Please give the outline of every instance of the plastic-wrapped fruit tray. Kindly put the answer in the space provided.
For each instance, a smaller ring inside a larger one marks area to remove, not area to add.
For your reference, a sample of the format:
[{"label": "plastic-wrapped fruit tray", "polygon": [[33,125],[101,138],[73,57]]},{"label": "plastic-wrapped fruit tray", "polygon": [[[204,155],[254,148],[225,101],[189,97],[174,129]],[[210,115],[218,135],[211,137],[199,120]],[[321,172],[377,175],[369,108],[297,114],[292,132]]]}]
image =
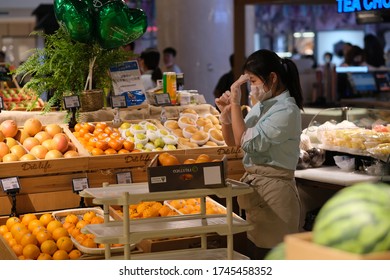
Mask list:
[{"label": "plastic-wrapped fruit tray", "polygon": [[[90,208],[80,208],[61,210],[53,212],[52,211],[52,215],[57,221],[58,219],[61,223],[65,223],[65,219],[68,214],[74,214],[82,221],[84,214],[90,211],[94,212],[98,216],[104,217],[104,211],[99,207],[92,207]],[[103,248],[92,248],[86,247],[82,245],[74,238],[70,236],[76,248],[82,252],[86,254],[95,255],[103,255],[106,250]],[[117,247],[111,247],[111,252],[115,253],[116,252],[123,252],[125,246],[119,246]],[[135,248],[135,244],[131,244],[130,247],[131,250]],[[110,216],[109,219],[111,221],[115,220]]]}]

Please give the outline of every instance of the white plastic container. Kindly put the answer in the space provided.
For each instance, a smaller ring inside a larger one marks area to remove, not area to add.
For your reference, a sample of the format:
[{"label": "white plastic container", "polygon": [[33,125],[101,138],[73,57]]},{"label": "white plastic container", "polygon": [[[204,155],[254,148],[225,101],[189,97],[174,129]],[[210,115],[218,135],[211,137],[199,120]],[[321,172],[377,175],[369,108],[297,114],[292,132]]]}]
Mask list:
[{"label": "white plastic container", "polygon": [[187,91],[180,91],[178,92],[179,96],[179,99],[180,105],[189,105],[191,101],[191,94]]}]

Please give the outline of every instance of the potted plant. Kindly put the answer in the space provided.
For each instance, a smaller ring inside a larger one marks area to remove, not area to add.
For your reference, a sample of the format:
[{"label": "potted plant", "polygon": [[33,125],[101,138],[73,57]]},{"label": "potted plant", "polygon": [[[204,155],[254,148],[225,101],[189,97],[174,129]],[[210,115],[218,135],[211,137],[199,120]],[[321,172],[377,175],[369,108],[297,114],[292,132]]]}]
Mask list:
[{"label": "potted plant", "polygon": [[52,34],[45,34],[41,32],[33,32],[33,34],[44,37],[45,47],[41,49],[34,49],[28,59],[15,70],[14,74],[22,77],[27,76],[31,77],[24,87],[32,90],[37,97],[48,94],[47,102],[43,109],[45,113],[49,111],[54,107],[61,107],[63,96],[70,95],[79,95],[81,102],[81,111],[90,111],[97,110],[103,107],[103,90],[111,89],[111,81],[108,70],[116,62],[126,61],[131,54],[119,47],[112,49],[103,49],[97,42],[86,43],[80,42],[72,39],[70,34],[64,26],[60,24],[60,28]]}]

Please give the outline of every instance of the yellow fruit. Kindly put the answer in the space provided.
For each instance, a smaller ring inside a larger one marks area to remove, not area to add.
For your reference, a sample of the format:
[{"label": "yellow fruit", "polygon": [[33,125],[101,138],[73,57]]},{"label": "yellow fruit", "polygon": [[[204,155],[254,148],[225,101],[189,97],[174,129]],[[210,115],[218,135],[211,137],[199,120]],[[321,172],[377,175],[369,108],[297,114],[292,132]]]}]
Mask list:
[{"label": "yellow fruit", "polygon": [[82,254],[81,253],[79,250],[75,249],[70,252],[69,253],[69,257],[71,260],[75,260],[80,258]]},{"label": "yellow fruit", "polygon": [[53,255],[53,257],[52,255],[53,260],[69,260],[69,256],[67,252],[64,250],[57,250]]},{"label": "yellow fruit", "polygon": [[8,218],[6,222],[6,227],[7,225],[8,230],[10,230],[13,224],[21,222],[19,218],[15,217],[11,217],[9,218]]},{"label": "yellow fruit", "polygon": [[57,220],[52,220],[54,221],[50,221],[47,226],[47,229],[51,234],[54,230],[55,229],[59,227],[62,227],[62,223],[61,222]]},{"label": "yellow fruit", "polygon": [[33,260],[37,259],[41,252],[40,251],[37,245],[33,244],[27,244],[23,249],[23,255],[25,258],[26,259],[33,259]]},{"label": "yellow fruit", "polygon": [[52,259],[51,255],[50,255],[46,253],[40,253],[40,254],[37,259],[38,260],[52,260]]},{"label": "yellow fruit", "polygon": [[56,242],[60,237],[64,237],[64,236],[68,237],[69,235],[68,231],[66,231],[68,230],[62,227],[57,227],[59,228],[55,228],[52,233],[52,237]]},{"label": "yellow fruit", "polygon": [[48,222],[50,222],[55,219],[53,217],[51,214],[47,213],[46,213],[42,215],[39,219],[45,227],[46,226],[50,223]]},{"label": "yellow fruit", "polygon": [[46,253],[50,255],[52,255],[59,249],[54,241],[50,239],[43,242],[40,247],[42,253]]},{"label": "yellow fruit", "polygon": [[65,236],[62,236],[57,240],[56,244],[59,250],[63,250],[67,252],[70,252],[73,248],[73,243],[70,237]]},{"label": "yellow fruit", "polygon": [[28,226],[28,224],[32,221],[37,219],[36,215],[34,214],[30,214],[32,213],[23,215],[22,219],[22,223],[26,226]]}]

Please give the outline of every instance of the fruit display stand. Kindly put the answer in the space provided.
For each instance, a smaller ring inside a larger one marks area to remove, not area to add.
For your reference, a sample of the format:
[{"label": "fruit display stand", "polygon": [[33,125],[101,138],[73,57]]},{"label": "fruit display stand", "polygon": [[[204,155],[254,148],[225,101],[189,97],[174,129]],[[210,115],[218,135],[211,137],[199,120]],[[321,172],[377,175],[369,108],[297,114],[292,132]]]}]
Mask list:
[{"label": "fruit display stand", "polygon": [[[188,250],[178,250],[168,252],[152,253],[151,258],[168,259],[170,255],[173,259],[200,258],[204,258],[208,255],[213,255],[214,249],[207,249],[207,245],[206,234],[214,232],[218,234],[227,236],[227,247],[224,255],[224,259],[247,258],[233,251],[233,234],[246,231],[252,228],[252,225],[237,216],[233,216],[232,205],[232,196],[250,193],[254,190],[247,185],[233,180],[226,180],[226,187],[220,188],[205,188],[173,191],[157,192],[149,192],[148,183],[110,185],[105,183],[102,188],[85,189],[80,195],[93,198],[93,203],[102,205],[105,210],[105,223],[98,225],[87,225],[84,230],[91,233],[95,234],[95,239],[99,242],[107,244],[114,243],[120,243],[125,244],[124,255],[122,258],[129,259],[137,259],[139,255],[131,256],[129,244],[137,243],[146,238],[159,238],[192,235],[201,235],[201,248],[190,250],[195,253],[190,255]],[[153,201],[164,200],[171,198],[185,198],[198,197],[203,198],[213,194],[227,199],[226,215],[218,216],[205,215],[205,202],[202,198],[200,214],[166,217],[156,219],[152,218],[139,220],[122,219],[124,221],[110,222],[108,218],[109,209],[109,205],[123,205],[123,217],[129,217],[129,210],[128,205],[138,203],[145,200]],[[112,258],[110,248],[106,247],[105,256],[107,260]],[[142,259],[149,259],[148,254],[140,254]],[[221,249],[215,249],[220,257]]]},{"label": "fruit display stand", "polygon": [[300,233],[287,235],[284,240],[286,245],[285,249],[286,259],[289,260],[390,260],[390,252],[386,252],[363,254],[356,254],[316,244],[312,242],[312,232],[306,232],[304,233]]}]

